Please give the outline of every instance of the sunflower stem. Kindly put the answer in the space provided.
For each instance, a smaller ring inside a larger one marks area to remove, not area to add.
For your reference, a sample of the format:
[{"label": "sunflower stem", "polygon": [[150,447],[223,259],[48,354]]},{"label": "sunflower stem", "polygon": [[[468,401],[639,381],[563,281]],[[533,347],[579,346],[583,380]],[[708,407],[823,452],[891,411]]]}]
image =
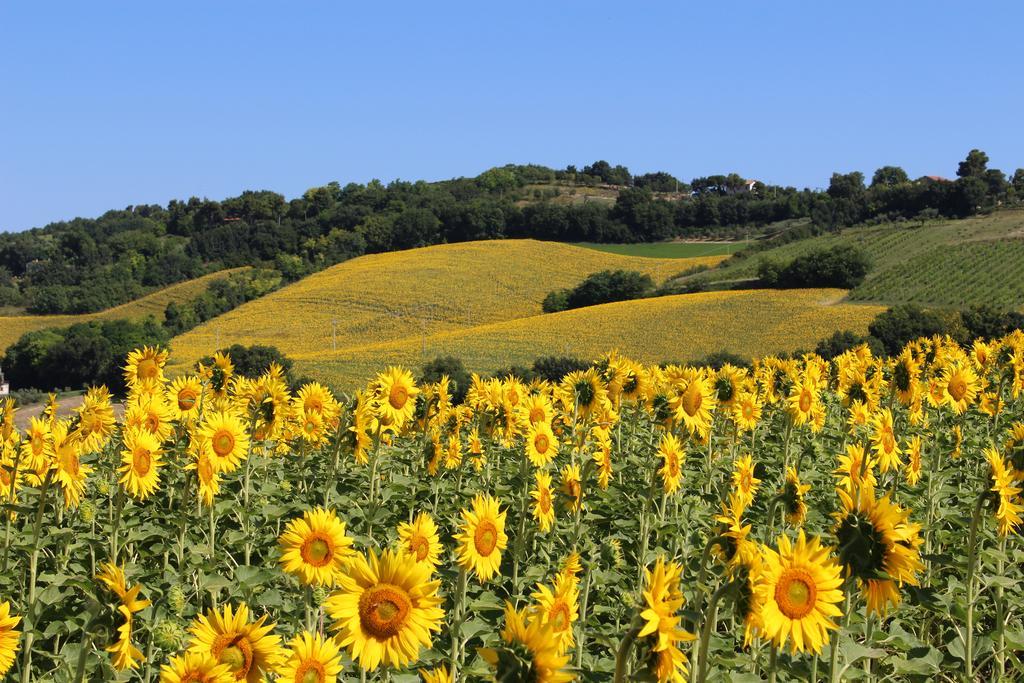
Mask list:
[{"label": "sunflower stem", "polygon": [[24,618],[25,624],[24,630],[25,634],[22,663],[21,682],[26,683],[31,679],[32,646],[35,638],[36,626],[35,611],[37,596],[36,590],[39,549],[38,540],[46,505],[46,498],[52,479],[53,469],[47,471],[39,493],[39,501],[33,525],[32,540],[29,567],[29,588],[26,613]]},{"label": "sunflower stem", "polygon": [[74,683],[82,683],[85,679],[85,670],[89,652],[91,648],[92,642],[91,636],[86,628],[83,635],[77,660],[74,678]]},{"label": "sunflower stem", "polygon": [[976,567],[978,558],[977,535],[987,491],[983,491],[977,498],[969,529],[968,546],[968,558],[966,586],[967,609],[965,635],[965,676],[968,681],[972,681],[974,676],[973,647],[974,614],[975,600],[975,589],[974,584]]},{"label": "sunflower stem", "polygon": [[626,671],[627,665],[630,659],[630,655],[638,635],[641,630],[639,626],[634,626],[624,636],[617,650],[615,664],[614,683],[624,683],[626,680]]},{"label": "sunflower stem", "polygon": [[710,637],[714,631],[717,619],[718,603],[722,596],[732,589],[734,585],[732,581],[726,581],[711,595],[705,614],[705,622],[701,630],[698,657],[698,672],[697,683],[703,683],[707,680]]},{"label": "sunflower stem", "polygon": [[457,583],[456,598],[453,608],[453,618],[451,629],[450,674],[452,681],[458,681],[458,674],[462,661],[462,650],[461,636],[464,617],[464,605],[466,596],[468,579],[466,569],[460,566]]},{"label": "sunflower stem", "polygon": [[[0,568],[0,573],[6,573],[8,569],[8,565],[10,542],[10,535],[12,523],[12,512],[8,511],[4,513],[6,518],[5,524],[4,545],[2,568]],[[7,499],[11,504],[16,502],[15,486],[17,482],[18,471],[21,455],[21,450],[19,447],[15,452],[12,468],[10,472],[10,482]]]}]

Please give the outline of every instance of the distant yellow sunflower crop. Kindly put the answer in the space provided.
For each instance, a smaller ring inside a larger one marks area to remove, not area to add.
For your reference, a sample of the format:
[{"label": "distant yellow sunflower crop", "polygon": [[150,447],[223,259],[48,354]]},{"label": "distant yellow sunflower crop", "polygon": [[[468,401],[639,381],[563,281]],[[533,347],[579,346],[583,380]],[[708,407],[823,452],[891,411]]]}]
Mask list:
[{"label": "distant yellow sunflower crop", "polygon": [[221,663],[227,664],[235,680],[250,683],[258,683],[278,666],[284,657],[284,652],[280,644],[280,637],[272,633],[275,624],[264,625],[268,617],[264,615],[254,622],[249,620],[249,611],[245,603],[241,603],[235,611],[229,603],[219,611],[214,609],[197,617],[189,629],[192,636],[188,650],[196,655],[209,656]]},{"label": "distant yellow sunflower crop", "polygon": [[535,474],[535,488],[529,493],[534,501],[532,514],[536,521],[541,532],[548,532],[554,524],[555,518],[555,511],[553,501],[553,494],[551,486],[552,480],[551,475],[546,472],[538,470]]},{"label": "distant yellow sunflower crop", "polygon": [[372,671],[382,665],[399,668],[415,663],[423,649],[431,647],[432,633],[440,631],[444,615],[437,592],[441,581],[431,580],[431,567],[386,549],[379,558],[371,548],[368,558],[358,553],[349,565],[348,572],[341,576],[338,589],[331,594],[325,605],[327,613],[334,622],[332,627],[338,644],[366,671]]},{"label": "distant yellow sunflower crop", "polygon": [[506,512],[499,510],[499,499],[483,494],[477,494],[472,503],[472,510],[463,509],[461,513],[463,522],[455,539],[458,543],[457,560],[460,567],[467,571],[473,571],[482,582],[486,582],[500,571],[502,552],[507,546],[508,538],[505,532]]},{"label": "distant yellow sunflower crop", "polygon": [[325,638],[321,635],[305,631],[292,639],[286,660],[276,668],[281,683],[334,683],[343,669],[339,647],[333,638]]},{"label": "distant yellow sunflower crop", "polygon": [[200,433],[208,442],[212,456],[211,461],[218,472],[229,473],[237,470],[243,460],[248,457],[248,451],[250,443],[250,437],[240,417],[230,412],[217,411],[207,414],[200,428]]},{"label": "distant yellow sunflower crop", "polygon": [[557,440],[550,426],[547,422],[530,423],[525,439],[526,453],[534,467],[543,467],[552,461],[557,454],[559,445]]},{"label": "distant yellow sunflower crop", "polygon": [[781,648],[789,639],[791,652],[819,652],[828,638],[828,632],[839,627],[832,619],[843,614],[837,604],[843,600],[841,566],[830,557],[830,548],[821,545],[818,538],[807,540],[802,529],[794,545],[785,535],[779,538],[778,551],[765,547],[763,570],[756,590],[763,605],[761,613],[765,635]]},{"label": "distant yellow sunflower crop", "polygon": [[336,585],[354,551],[350,550],[354,540],[346,534],[345,523],[338,519],[333,511],[318,508],[304,512],[302,517],[288,522],[279,540],[281,551],[280,561],[284,571],[293,574],[305,585],[326,586]]},{"label": "distant yellow sunflower crop", "polygon": [[9,602],[0,602],[0,677],[4,676],[11,668],[15,660],[19,647],[20,632],[15,629],[21,620],[20,616],[11,615]]},{"label": "distant yellow sunflower crop", "polygon": [[158,489],[160,478],[160,470],[163,465],[161,448],[157,437],[147,431],[138,428],[126,431],[124,435],[124,449],[122,453],[122,465],[118,470],[121,475],[119,482],[132,497],[143,501]]},{"label": "distant yellow sunflower crop", "polygon": [[430,514],[426,512],[419,512],[412,523],[402,523],[398,525],[399,547],[401,551],[412,558],[417,562],[427,564],[433,571],[438,566],[443,548],[441,544],[436,524]]}]

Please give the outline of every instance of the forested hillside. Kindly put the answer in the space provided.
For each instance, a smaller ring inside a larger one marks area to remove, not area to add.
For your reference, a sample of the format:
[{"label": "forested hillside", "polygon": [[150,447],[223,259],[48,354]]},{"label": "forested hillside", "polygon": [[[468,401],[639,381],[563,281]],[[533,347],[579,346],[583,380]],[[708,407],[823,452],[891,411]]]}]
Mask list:
[{"label": "forested hillside", "polygon": [[735,236],[800,218],[808,235],[864,222],[895,221],[922,216],[965,216],[1024,199],[1024,169],[1018,169],[1009,180],[1002,171],[987,168],[987,155],[975,149],[959,164],[956,181],[929,176],[912,181],[901,168],[889,166],[877,170],[868,185],[860,172],[833,174],[827,191],[771,186],[733,174],[694,178],[688,184],[662,171],[633,176],[627,168],[600,161],[578,170],[572,165],[562,171],[535,165],[495,167],[477,176],[432,183],[401,181],[319,186],[292,200],[272,191],[249,191],[222,201],[195,198],[158,205],[142,205],[111,211],[96,219],[78,218],[19,233],[0,233],[0,308],[6,312],[81,313],[97,311],[132,300],[158,288],[227,267],[254,265],[277,268],[286,282],[361,254],[472,240],[527,237],[558,241],[647,242],[686,236]]}]

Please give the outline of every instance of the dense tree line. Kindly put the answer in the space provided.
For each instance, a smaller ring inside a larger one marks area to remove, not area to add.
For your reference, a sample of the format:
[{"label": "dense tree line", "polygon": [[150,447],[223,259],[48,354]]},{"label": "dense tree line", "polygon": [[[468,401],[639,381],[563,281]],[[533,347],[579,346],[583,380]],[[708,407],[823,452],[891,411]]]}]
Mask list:
[{"label": "dense tree line", "polygon": [[[228,266],[253,265],[276,268],[287,281],[361,254],[468,240],[533,237],[547,240],[612,242],[655,241],[678,236],[734,236],[783,220],[808,219],[817,232],[865,222],[941,216],[965,216],[1024,198],[1024,168],[1008,179],[1001,171],[988,168],[986,154],[974,149],[958,167],[956,180],[924,178],[911,181],[899,167],[878,168],[868,186],[862,173],[834,174],[826,192],[769,185],[747,180],[735,173],[694,178],[688,184],[663,171],[633,176],[626,167],[601,160],[577,169],[556,170],[536,165],[512,165],[490,169],[478,176],[432,183],[401,181],[319,186],[290,201],[274,191],[249,191],[222,201],[193,198],[168,204],[131,206],[93,219],[78,218],[19,233],[0,233],[0,307],[23,307],[33,313],[72,313],[96,311],[137,297],[148,291]],[[614,203],[574,200],[574,187],[604,185],[618,191]]]}]

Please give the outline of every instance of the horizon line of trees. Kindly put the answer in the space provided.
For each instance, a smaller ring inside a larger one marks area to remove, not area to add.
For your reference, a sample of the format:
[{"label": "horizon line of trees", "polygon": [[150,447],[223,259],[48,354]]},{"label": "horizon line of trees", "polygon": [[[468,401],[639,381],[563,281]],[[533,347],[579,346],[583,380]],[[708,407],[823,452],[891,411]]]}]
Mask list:
[{"label": "horizon line of trees", "polygon": [[[860,223],[965,216],[1024,200],[1024,168],[1010,176],[988,166],[988,156],[974,149],[958,167],[956,180],[910,179],[902,168],[886,165],[875,172],[869,185],[861,172],[834,173],[825,191],[751,183],[735,173],[694,178],[688,184],[663,171],[632,176],[628,168],[601,160],[580,169],[556,170],[536,165],[510,165],[489,169],[478,176],[437,182],[328,183],[289,201],[272,191],[249,191],[222,201],[195,198],[158,205],[131,206],[94,219],[76,218],[23,232],[0,234],[0,308],[21,308],[36,314],[95,312],[136,298],[147,292],[226,267],[246,265],[277,269],[286,283],[358,255],[450,242],[510,238],[530,238],[574,242],[652,242],[674,237],[737,236],[781,221],[804,219],[811,235]],[[559,202],[564,185],[613,185],[619,191],[613,204],[595,201]]]}]

